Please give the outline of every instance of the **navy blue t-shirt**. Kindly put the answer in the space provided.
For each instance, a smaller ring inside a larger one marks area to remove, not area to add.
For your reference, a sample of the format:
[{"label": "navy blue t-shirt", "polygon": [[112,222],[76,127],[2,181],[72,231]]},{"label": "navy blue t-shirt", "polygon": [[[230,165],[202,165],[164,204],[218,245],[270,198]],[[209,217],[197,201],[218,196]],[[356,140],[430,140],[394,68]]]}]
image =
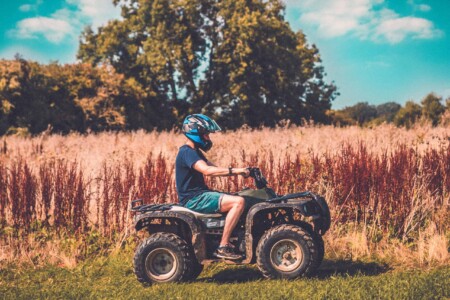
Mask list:
[{"label": "navy blue t-shirt", "polygon": [[177,191],[180,203],[184,205],[192,198],[208,190],[204,180],[203,174],[194,169],[193,166],[197,161],[202,160],[207,161],[204,155],[199,150],[191,148],[187,145],[183,145],[179,150],[178,154],[176,158],[175,168],[176,184]]}]

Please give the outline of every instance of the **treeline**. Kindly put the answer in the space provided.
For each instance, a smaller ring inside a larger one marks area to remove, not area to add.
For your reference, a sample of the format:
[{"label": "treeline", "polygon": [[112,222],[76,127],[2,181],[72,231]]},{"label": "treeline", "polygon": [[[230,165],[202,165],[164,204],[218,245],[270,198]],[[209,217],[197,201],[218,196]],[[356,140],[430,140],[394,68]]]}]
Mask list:
[{"label": "treeline", "polygon": [[151,0],[114,0],[122,9],[122,17],[96,29],[88,28],[81,34],[78,55],[81,64],[61,66],[57,64],[41,65],[21,59],[1,62],[1,87],[0,134],[20,130],[38,133],[50,126],[57,132],[95,130],[170,129],[178,125],[188,113],[202,113],[212,116],[225,128],[237,128],[245,124],[251,127],[272,126],[285,119],[297,125],[305,119],[321,123],[326,122],[326,113],[337,94],[335,85],[324,81],[325,75],[318,49],[308,43],[305,35],[300,31],[295,32],[284,18],[284,3],[279,0],[175,0],[171,1]]},{"label": "treeline", "polygon": [[378,105],[371,105],[366,102],[361,102],[354,105],[346,107],[340,110],[330,110],[326,112],[332,125],[340,126],[355,125],[369,127],[376,126],[385,123],[392,123],[399,127],[403,126],[410,129],[415,123],[431,123],[433,126],[442,125],[446,126],[450,124],[450,98],[447,98],[444,102],[442,97],[430,92],[422,100],[419,104],[412,101],[407,101],[404,106],[394,102],[389,102]]},{"label": "treeline", "polygon": [[48,130],[52,132],[67,133],[71,131],[84,132],[88,130],[96,131],[109,130],[131,130],[141,128],[148,129],[161,128],[165,119],[164,113],[157,111],[149,99],[144,100],[140,91],[110,66],[93,67],[88,64],[72,64],[62,65],[55,63],[44,65],[18,58],[13,61],[0,61],[0,134],[35,134]]},{"label": "treeline", "polygon": [[284,17],[284,3],[279,0],[175,0],[171,1],[151,0],[113,0],[122,10],[122,17],[94,30],[88,27],[82,33],[77,57],[81,63],[63,65],[52,63],[45,65],[25,60],[19,56],[13,61],[0,60],[0,134],[36,134],[46,130],[59,133],[113,130],[163,130],[178,127],[188,113],[202,113],[212,116],[223,128],[234,129],[246,125],[252,127],[267,126],[272,127],[286,120],[293,124],[301,124],[306,120],[321,124],[362,125],[392,122],[400,126],[410,126],[418,120],[425,118],[430,119],[434,125],[438,124],[445,108],[438,97],[430,94],[420,105],[409,102],[403,108],[393,102],[374,107],[364,102],[338,111],[330,110],[332,101],[338,96],[336,85],[324,81],[325,74],[318,49],[313,45],[308,44],[306,36],[300,31],[294,32]]},{"label": "treeline", "polygon": [[[27,135],[40,133],[46,130],[59,133],[113,130],[170,129],[177,126],[185,114],[178,115],[172,106],[170,110],[163,107],[155,99],[151,97],[132,79],[128,79],[122,74],[117,73],[113,67],[108,65],[95,66],[85,63],[60,65],[56,63],[45,65],[18,58],[12,61],[0,60],[0,135],[9,134]],[[318,123],[340,126],[355,125],[371,127],[386,123],[391,123],[409,128],[419,122],[428,122],[434,125],[450,125],[450,99],[443,100],[440,96],[430,92],[419,104],[408,100],[404,106],[394,102],[374,106],[364,102],[338,110],[324,110],[314,118],[313,115],[302,115],[303,120],[312,120]],[[215,116],[228,128],[235,128],[241,126],[242,122],[225,122],[216,112]],[[298,125],[302,120],[277,117],[270,125],[276,124],[282,120],[288,120]],[[188,108],[185,113],[191,112]]]}]

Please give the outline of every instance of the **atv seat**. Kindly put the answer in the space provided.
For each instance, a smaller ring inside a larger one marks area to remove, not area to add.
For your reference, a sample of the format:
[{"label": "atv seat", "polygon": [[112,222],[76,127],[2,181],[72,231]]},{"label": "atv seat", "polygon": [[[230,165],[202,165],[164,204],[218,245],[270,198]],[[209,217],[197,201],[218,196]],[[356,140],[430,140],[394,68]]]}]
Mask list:
[{"label": "atv seat", "polygon": [[218,218],[224,216],[220,213],[210,214],[205,214],[194,211],[182,206],[176,205],[175,205],[171,207],[170,211],[183,212],[187,212],[192,214],[197,218]]}]

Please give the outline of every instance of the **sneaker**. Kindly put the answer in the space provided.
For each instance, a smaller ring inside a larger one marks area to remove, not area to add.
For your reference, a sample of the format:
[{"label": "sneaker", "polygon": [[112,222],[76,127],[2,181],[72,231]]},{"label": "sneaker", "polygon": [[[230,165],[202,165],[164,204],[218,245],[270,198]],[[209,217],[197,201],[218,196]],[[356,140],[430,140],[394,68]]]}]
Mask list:
[{"label": "sneaker", "polygon": [[224,246],[221,246],[215,251],[213,255],[218,258],[226,259],[231,260],[237,260],[242,259],[242,255],[234,253],[234,247],[228,244]]}]

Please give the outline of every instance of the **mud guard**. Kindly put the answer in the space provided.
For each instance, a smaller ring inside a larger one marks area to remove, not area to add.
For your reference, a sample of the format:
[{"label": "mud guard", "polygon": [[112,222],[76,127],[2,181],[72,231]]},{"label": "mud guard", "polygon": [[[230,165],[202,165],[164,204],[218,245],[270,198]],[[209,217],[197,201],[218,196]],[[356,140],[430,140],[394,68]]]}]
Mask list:
[{"label": "mud guard", "polygon": [[[313,217],[314,231],[322,235],[330,228],[330,213],[329,208],[324,198],[310,192],[305,192],[301,193],[293,194],[283,196],[277,199],[271,199],[268,201],[258,203],[251,206],[246,217],[245,232],[246,259],[241,263],[250,263],[253,257],[253,237],[252,232],[253,228],[254,216],[258,213],[265,210],[282,209],[291,209],[298,212],[305,217]],[[310,198],[307,200],[299,200],[294,203],[287,201],[290,200],[297,199],[303,197]]]},{"label": "mud guard", "polygon": [[276,203],[262,202],[254,205],[251,207],[246,217],[245,232],[245,236],[246,258],[242,262],[243,264],[247,264],[251,262],[253,257],[253,237],[252,233],[253,227],[253,223],[255,214],[265,210],[281,209],[286,208],[295,210],[303,214],[299,207],[302,204],[307,201],[303,201],[296,203],[282,203],[284,204]]},{"label": "mud guard", "polygon": [[136,231],[138,231],[149,226],[152,219],[177,219],[182,221],[187,224],[191,232],[191,241],[190,241],[197,259],[200,264],[206,257],[206,248],[204,242],[205,241],[204,232],[200,223],[193,214],[187,213],[182,213],[170,211],[151,211],[144,213],[140,214],[135,217],[135,227]]}]

